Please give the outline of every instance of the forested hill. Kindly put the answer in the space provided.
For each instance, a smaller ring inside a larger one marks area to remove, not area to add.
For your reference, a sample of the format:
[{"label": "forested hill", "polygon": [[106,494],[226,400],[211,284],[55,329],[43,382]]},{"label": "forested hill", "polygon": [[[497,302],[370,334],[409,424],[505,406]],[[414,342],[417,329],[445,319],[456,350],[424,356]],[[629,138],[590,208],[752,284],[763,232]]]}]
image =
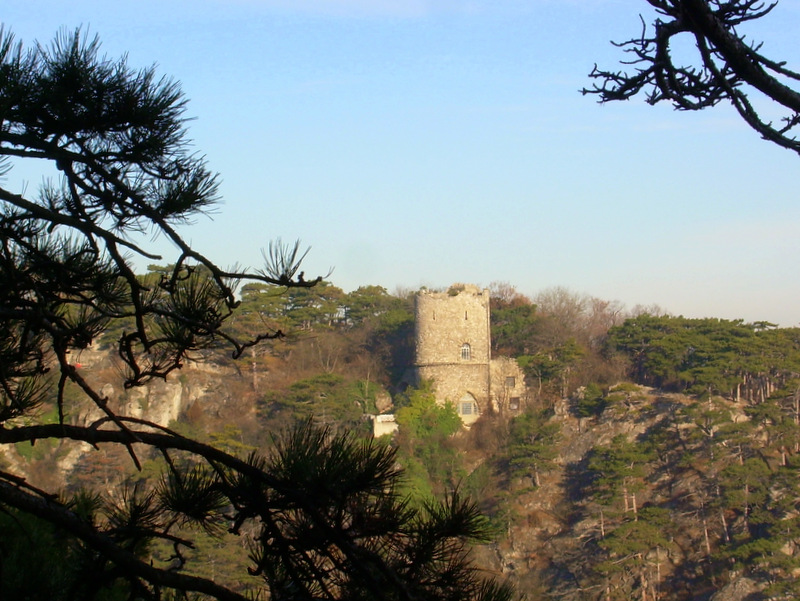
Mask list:
[{"label": "forested hill", "polygon": [[[113,343],[119,332],[107,331],[96,348],[77,358],[78,368],[129,415],[157,416],[172,428],[240,455],[271,445],[272,434],[299,420],[311,419],[332,429],[371,436],[368,414],[394,411],[401,429],[391,441],[405,470],[404,490],[416,504],[456,488],[477,500],[496,531],[496,541],[476,551],[483,568],[509,577],[529,599],[580,601],[607,599],[751,601],[755,599],[796,599],[800,586],[800,330],[726,320],[677,318],[657,309],[627,311],[617,304],[555,288],[530,300],[508,285],[491,286],[493,354],[516,357],[525,372],[531,401],[518,415],[486,415],[466,432],[451,407],[437,406],[428,386],[401,392],[394,386],[413,359],[413,295],[367,285],[348,293],[325,281],[314,288],[287,289],[248,284],[224,335],[245,339],[262,330],[286,335],[251,348],[236,360],[221,351],[207,350],[162,383],[128,391],[114,389]],[[3,460],[25,468],[33,482],[64,477],[72,490],[88,486],[106,492],[141,479],[125,452],[77,454],[71,442],[20,444]],[[187,558],[185,571],[220,578],[228,562],[242,561],[242,546],[233,539],[228,546],[202,540]],[[145,473],[160,470],[163,457],[143,457]],[[170,549],[152,550],[155,566],[168,561]],[[248,582],[229,582],[244,591]]]},{"label": "forested hill", "polygon": [[[494,284],[491,289],[492,354],[515,357],[524,369],[538,404],[569,396],[578,388],[593,385],[605,387],[622,380],[676,392],[718,395],[734,400],[763,401],[792,387],[794,374],[800,373],[800,328],[778,328],[767,322],[745,323],[741,320],[693,319],[672,316],[656,307],[627,310],[619,304],[558,288],[546,291],[531,300],[507,284]],[[243,337],[265,328],[291,334],[279,347],[293,355],[288,370],[335,373],[376,381],[390,389],[400,374],[413,362],[413,291],[392,295],[379,286],[363,286],[348,294],[326,281],[314,288],[282,291],[262,285],[247,285],[242,291],[242,305],[232,321],[233,332]]]}]

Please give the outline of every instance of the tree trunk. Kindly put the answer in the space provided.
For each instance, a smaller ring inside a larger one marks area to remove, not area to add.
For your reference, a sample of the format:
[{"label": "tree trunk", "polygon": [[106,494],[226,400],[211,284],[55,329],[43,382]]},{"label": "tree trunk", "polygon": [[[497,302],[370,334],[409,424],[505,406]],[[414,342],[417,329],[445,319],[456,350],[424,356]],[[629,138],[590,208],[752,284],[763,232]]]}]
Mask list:
[{"label": "tree trunk", "polygon": [[724,514],[724,510],[720,509],[719,513],[723,532],[723,537],[726,543],[730,543],[730,537],[728,531],[728,527],[726,519]]},{"label": "tree trunk", "polygon": [[258,376],[256,358],[256,353],[255,348],[251,348],[250,352],[252,360],[252,386],[254,391],[258,393]]},{"label": "tree trunk", "polygon": [[[794,421],[796,427],[800,427],[800,385],[795,391],[793,398],[794,404]],[[800,440],[795,432],[795,440],[794,449],[795,453],[800,452]]]},{"label": "tree trunk", "polygon": [[605,536],[604,513],[602,509],[600,511],[600,523],[601,539],[605,539]]},{"label": "tree trunk", "polygon": [[656,546],[656,557],[657,561],[656,566],[656,580],[655,584],[652,588],[653,596],[654,601],[657,601],[660,596],[661,569],[660,546]]},{"label": "tree trunk", "polygon": [[[724,514],[724,508],[721,507],[719,510],[719,515],[723,532],[723,536],[725,543],[730,543],[730,538],[728,528],[727,521]],[[719,500],[720,494],[719,483],[716,486],[716,495]]]},{"label": "tree trunk", "polygon": [[648,597],[647,593],[648,583],[645,573],[645,568],[642,566],[639,579],[640,580],[641,598],[640,596],[641,601],[648,601]]},{"label": "tree trunk", "polygon": [[704,536],[704,543],[706,550],[707,558],[710,558],[712,553],[710,542],[709,532],[707,519],[706,519],[705,514],[702,519],[703,532]]}]

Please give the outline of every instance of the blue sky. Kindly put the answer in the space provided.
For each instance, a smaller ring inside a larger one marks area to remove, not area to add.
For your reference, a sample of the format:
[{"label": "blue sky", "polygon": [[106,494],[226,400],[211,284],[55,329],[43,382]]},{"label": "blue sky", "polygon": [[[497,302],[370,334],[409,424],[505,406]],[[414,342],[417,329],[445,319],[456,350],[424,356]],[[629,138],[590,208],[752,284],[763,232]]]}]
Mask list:
[{"label": "blue sky", "polygon": [[[800,157],[760,140],[726,106],[698,114],[677,113],[667,106],[649,107],[639,100],[602,106],[578,93],[594,63],[613,68],[621,54],[609,43],[639,34],[639,14],[651,15],[645,0],[183,0],[95,1],[5,0],[2,21],[22,42],[49,41],[60,27],[82,27],[99,36],[109,57],[127,53],[132,66],[158,65],[159,72],[179,80],[189,100],[190,132],[196,148],[222,176],[224,202],[211,220],[200,219],[183,234],[218,263],[260,266],[260,250],[277,237],[311,245],[306,273],[334,271],[330,281],[348,291],[366,283],[394,288],[441,287],[460,280],[484,285],[505,280],[530,296],[555,285],[631,306],[657,304],[675,314],[773,321],[785,326],[800,325],[800,205],[796,192]],[[800,19],[800,4],[783,0],[772,16],[748,29],[772,56],[800,68],[796,34]],[[4,183],[15,190],[38,183],[38,177],[20,167]]]}]

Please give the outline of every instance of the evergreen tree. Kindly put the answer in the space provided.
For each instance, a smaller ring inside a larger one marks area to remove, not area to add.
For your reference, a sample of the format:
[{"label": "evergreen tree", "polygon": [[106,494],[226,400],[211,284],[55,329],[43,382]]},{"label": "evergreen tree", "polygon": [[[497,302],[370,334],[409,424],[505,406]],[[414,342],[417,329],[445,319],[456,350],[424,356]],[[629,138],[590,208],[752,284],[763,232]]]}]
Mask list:
[{"label": "evergreen tree", "polygon": [[530,478],[537,487],[541,486],[541,474],[552,470],[555,465],[554,461],[557,457],[557,443],[560,437],[560,424],[551,420],[549,412],[528,410],[525,414],[518,416],[511,420],[509,427],[507,453],[510,476],[515,479],[524,478]]},{"label": "evergreen tree", "polygon": [[[75,367],[70,354],[93,343],[111,324],[126,320],[116,344],[126,388],[169,376],[196,353],[225,344],[237,357],[258,341],[282,335],[278,331],[250,332],[245,340],[225,328],[237,303],[233,287],[248,282],[296,290],[289,313],[314,308],[315,315],[297,314],[294,322],[335,319],[337,290],[322,285],[324,295],[302,294],[321,280],[304,280],[299,245],[272,244],[259,271],[223,270],[184,241],[175,227],[212,208],[217,198],[217,178],[198,156],[188,153],[184,113],[186,102],[176,83],[100,55],[98,41],[84,39],[82,32],[60,34],[51,46],[36,45],[26,51],[5,30],[0,35],[0,153],[5,171],[15,166],[8,159],[48,161],[59,173],[62,181],[45,185],[37,195],[16,194],[0,186],[0,445],[52,440],[81,442],[99,449],[110,445],[125,450],[134,466],[151,450],[163,457],[166,471],[158,482],[145,482],[113,499],[81,496],[66,500],[55,490],[40,490],[6,468],[0,472],[0,516],[29,515],[44,533],[26,550],[3,534],[3,567],[50,560],[52,536],[68,542],[82,559],[76,563],[63,547],[69,567],[62,582],[79,583],[66,598],[111,599],[121,589],[126,599],[209,598],[244,601],[244,594],[207,576],[193,575],[186,566],[195,531],[215,538],[225,531],[254,533],[248,568],[272,599],[509,599],[510,590],[481,575],[468,559],[468,542],[486,539],[484,523],[474,506],[455,494],[413,510],[398,493],[399,472],[391,448],[303,423],[275,439],[274,450],[242,458],[154,423],[116,413],[90,376]],[[132,259],[161,260],[136,241],[139,232],[164,235],[178,250],[178,260],[153,277],[137,278]],[[58,423],[43,421],[36,409],[49,399],[48,378],[54,379]],[[76,414],[69,383],[91,401],[102,418]],[[174,554],[168,566],[155,562],[152,551],[158,543],[171,545]],[[15,585],[3,572],[1,598],[14,597]],[[57,569],[53,575],[53,591],[62,580]],[[35,578],[37,565],[26,565],[27,573]],[[80,567],[78,579],[68,570]]]}]

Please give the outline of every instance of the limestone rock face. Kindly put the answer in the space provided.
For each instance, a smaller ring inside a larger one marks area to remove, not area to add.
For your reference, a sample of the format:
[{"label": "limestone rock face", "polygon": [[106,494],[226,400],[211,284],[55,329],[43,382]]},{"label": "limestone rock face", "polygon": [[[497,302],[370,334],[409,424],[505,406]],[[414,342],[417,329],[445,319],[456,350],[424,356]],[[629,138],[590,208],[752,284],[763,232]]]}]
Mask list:
[{"label": "limestone rock face", "polygon": [[[176,420],[196,403],[205,403],[211,411],[216,412],[216,405],[225,404],[232,393],[226,390],[233,380],[242,380],[234,366],[219,365],[212,362],[190,361],[181,369],[173,372],[165,379],[152,380],[145,385],[127,389],[122,386],[119,376],[119,368],[115,365],[113,353],[84,351],[80,357],[80,368],[84,374],[108,400],[108,406],[117,414],[141,419],[165,426]],[[81,407],[79,420],[83,423],[89,423],[105,415],[98,407],[85,403]]]},{"label": "limestone rock face", "polygon": [[756,582],[746,577],[741,577],[729,583],[711,596],[709,601],[756,601],[764,599]]},{"label": "limestone rock face", "polygon": [[[126,389],[121,384],[120,369],[113,351],[90,349],[81,352],[73,359],[82,376],[107,399],[108,406],[115,414],[140,419],[167,427],[191,414],[192,420],[208,431],[222,431],[226,425],[252,421],[255,404],[255,394],[252,390],[250,379],[242,375],[233,363],[223,365],[213,362],[189,362],[181,369],[173,372],[165,379],[153,380],[142,386]],[[47,457],[33,464],[13,448],[0,450],[1,458],[14,472],[25,474],[31,483],[41,482],[60,487],[65,485],[69,474],[92,447],[88,444],[71,441],[61,441],[52,448],[48,448]],[[102,410],[78,392],[68,393],[66,422],[87,426],[107,416]],[[37,446],[42,445],[42,452],[32,456],[44,455],[44,445],[49,445],[48,441],[38,441]]]}]

